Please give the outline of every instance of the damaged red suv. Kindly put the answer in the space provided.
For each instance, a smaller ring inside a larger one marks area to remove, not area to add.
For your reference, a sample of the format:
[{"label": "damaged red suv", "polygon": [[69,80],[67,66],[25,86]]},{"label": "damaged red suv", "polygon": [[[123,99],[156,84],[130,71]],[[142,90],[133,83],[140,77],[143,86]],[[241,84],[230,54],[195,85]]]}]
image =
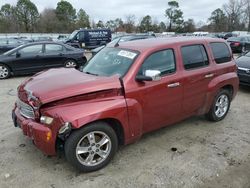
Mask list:
[{"label": "damaged red suv", "polygon": [[18,98],[13,111],[13,117],[14,125],[21,128],[24,134],[31,138],[36,146],[47,155],[56,155],[57,149],[64,147],[65,156],[70,163],[82,171],[87,172],[98,170],[108,164],[114,155],[119,145],[124,145],[134,142],[140,138],[143,134],[180,121],[194,115],[205,115],[209,120],[220,121],[225,117],[230,107],[230,103],[236,94],[239,82],[236,71],[236,66],[230,48],[223,40],[206,38],[189,38],[156,39],[149,39],[118,44],[113,47],[106,47],[90,60],[81,72],[74,69],[51,69],[33,76],[20,85],[18,89]]}]

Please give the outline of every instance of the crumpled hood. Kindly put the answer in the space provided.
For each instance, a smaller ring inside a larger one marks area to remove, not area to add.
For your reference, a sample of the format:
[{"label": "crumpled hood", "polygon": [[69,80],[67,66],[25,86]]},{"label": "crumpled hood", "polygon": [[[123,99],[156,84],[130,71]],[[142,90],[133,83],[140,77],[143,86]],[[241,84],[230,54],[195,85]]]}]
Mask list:
[{"label": "crumpled hood", "polygon": [[33,76],[21,84],[19,88],[19,92],[25,91],[29,96],[30,94],[34,97],[38,99],[40,103],[44,104],[66,98],[84,94],[91,93],[104,90],[115,89],[121,89],[121,84],[119,78],[119,76],[105,77],[96,76],[83,73],[75,69],[71,68],[60,68],[58,69],[51,69]]}]

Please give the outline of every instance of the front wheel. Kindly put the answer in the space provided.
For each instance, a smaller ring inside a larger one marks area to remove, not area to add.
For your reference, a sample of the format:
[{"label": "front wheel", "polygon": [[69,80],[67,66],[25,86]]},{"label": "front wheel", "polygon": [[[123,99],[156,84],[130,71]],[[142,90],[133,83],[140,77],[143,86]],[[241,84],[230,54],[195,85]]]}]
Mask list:
[{"label": "front wheel", "polygon": [[231,96],[229,91],[227,90],[221,90],[216,96],[208,114],[206,114],[206,118],[207,116],[208,120],[215,121],[219,121],[223,119],[224,119],[228,112],[230,107],[231,101]]},{"label": "front wheel", "polygon": [[118,146],[118,140],[115,131],[107,124],[103,122],[98,122],[89,125],[83,128],[72,133],[65,143],[65,155],[67,159],[72,165],[78,169],[83,172],[89,172],[98,170],[102,168],[107,165],[115,154]]},{"label": "front wheel", "polygon": [[1,64],[0,65],[0,79],[5,79],[9,77],[10,77],[10,71],[9,67],[5,66],[7,65]]}]

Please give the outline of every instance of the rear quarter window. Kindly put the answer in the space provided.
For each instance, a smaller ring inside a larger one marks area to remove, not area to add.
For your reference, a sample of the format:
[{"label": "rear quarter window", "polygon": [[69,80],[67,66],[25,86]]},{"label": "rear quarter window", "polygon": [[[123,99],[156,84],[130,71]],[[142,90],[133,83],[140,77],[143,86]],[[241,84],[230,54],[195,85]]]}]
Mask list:
[{"label": "rear quarter window", "polygon": [[221,42],[212,42],[214,43],[210,43],[210,47],[211,47],[215,62],[218,64],[229,62],[231,61],[232,57],[231,58],[231,53],[228,47],[225,43]]}]

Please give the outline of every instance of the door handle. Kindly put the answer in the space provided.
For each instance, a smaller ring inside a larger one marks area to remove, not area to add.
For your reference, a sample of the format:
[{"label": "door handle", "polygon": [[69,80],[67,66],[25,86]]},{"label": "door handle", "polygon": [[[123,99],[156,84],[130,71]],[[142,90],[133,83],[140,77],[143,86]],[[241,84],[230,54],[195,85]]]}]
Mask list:
[{"label": "door handle", "polygon": [[167,87],[170,88],[174,88],[180,86],[180,83],[178,82],[170,84],[168,84]]},{"label": "door handle", "polygon": [[215,75],[212,73],[210,74],[205,75],[205,78],[211,78]]}]

